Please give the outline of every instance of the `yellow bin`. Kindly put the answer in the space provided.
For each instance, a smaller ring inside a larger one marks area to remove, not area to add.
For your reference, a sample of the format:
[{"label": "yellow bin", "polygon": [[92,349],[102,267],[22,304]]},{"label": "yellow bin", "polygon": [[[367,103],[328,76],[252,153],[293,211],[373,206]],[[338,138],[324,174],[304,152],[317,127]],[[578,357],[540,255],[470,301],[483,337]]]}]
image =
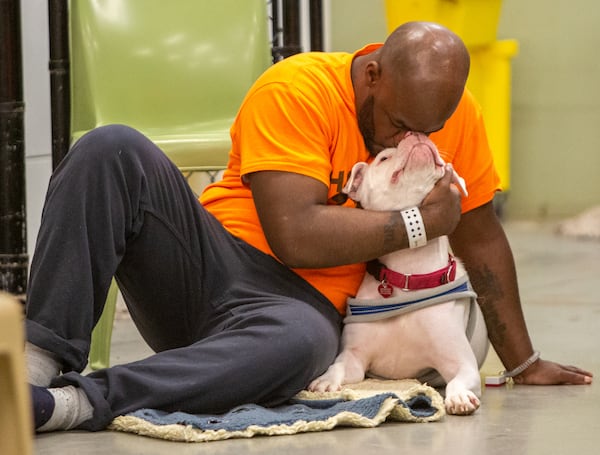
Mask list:
[{"label": "yellow bin", "polygon": [[501,186],[503,191],[510,189],[510,143],[511,121],[511,59],[518,53],[518,42],[514,40],[499,40],[489,45],[470,51],[471,57],[471,67],[467,85],[469,89],[475,96],[481,105],[488,136],[488,140],[493,153],[495,165],[501,178]]},{"label": "yellow bin", "polygon": [[429,21],[441,24],[458,34],[469,48],[484,46],[496,40],[496,35],[502,1],[498,0],[385,0],[388,29],[390,33],[400,24],[411,21]]}]

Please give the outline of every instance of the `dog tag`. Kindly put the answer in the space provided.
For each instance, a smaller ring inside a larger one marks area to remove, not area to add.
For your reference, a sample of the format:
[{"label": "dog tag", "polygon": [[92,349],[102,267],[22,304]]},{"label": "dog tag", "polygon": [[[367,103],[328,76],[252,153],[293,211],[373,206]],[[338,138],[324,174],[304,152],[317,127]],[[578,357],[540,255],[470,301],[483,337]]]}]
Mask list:
[{"label": "dog tag", "polygon": [[378,291],[380,295],[384,298],[388,298],[392,295],[393,291],[393,287],[386,282],[387,281],[382,281],[380,285],[378,287]]}]

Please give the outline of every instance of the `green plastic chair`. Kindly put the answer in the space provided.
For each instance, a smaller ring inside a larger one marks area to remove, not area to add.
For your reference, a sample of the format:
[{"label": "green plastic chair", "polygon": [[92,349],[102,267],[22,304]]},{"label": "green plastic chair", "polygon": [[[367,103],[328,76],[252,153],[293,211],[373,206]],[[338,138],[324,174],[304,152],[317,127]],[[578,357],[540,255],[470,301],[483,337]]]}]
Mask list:
[{"label": "green plastic chair", "polygon": [[[93,128],[112,123],[127,124],[141,131],[162,148],[182,171],[206,171],[223,169],[226,165],[230,146],[229,128],[249,87],[271,63],[271,57],[266,0],[178,0],[171,2],[162,0],[71,0],[69,6],[71,69],[71,124],[72,142]],[[104,311],[93,333],[90,355],[90,368],[95,369],[108,367],[117,289],[114,279]]]}]

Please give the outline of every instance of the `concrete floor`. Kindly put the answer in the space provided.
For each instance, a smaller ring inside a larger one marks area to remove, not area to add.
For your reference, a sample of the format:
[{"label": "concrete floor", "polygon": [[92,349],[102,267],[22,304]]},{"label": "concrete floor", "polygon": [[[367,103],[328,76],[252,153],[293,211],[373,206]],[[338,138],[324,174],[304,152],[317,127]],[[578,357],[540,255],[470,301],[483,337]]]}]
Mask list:
[{"label": "concrete floor", "polygon": [[[80,454],[168,454],[176,451],[178,455],[258,453],[265,454],[346,454],[363,453],[392,454],[410,453],[445,454],[451,453],[472,454],[600,454],[600,335],[600,294],[597,289],[600,270],[600,242],[578,240],[556,236],[551,224],[513,223],[504,224],[516,258],[524,310],[536,349],[541,351],[543,357],[563,363],[576,365],[596,373],[596,382],[590,386],[520,386],[485,389],[482,399],[482,407],[475,415],[468,417],[445,417],[441,422],[426,424],[385,424],[375,429],[338,429],[328,432],[203,443],[176,443],[108,431],[96,433],[64,432],[40,435],[35,438],[35,455]],[[150,352],[127,319],[116,322],[113,345],[113,364],[136,359]],[[482,369],[482,373],[495,373],[503,368],[492,351]]]}]

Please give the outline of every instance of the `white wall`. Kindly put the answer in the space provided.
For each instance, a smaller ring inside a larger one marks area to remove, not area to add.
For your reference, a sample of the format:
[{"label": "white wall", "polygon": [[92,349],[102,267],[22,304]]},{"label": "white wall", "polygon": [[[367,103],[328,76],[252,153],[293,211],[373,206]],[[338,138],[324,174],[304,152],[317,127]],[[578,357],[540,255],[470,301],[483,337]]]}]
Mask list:
[{"label": "white wall", "polygon": [[32,254],[39,227],[43,202],[51,172],[51,132],[50,109],[50,87],[48,65],[49,57],[47,0],[29,0],[21,2],[23,70],[24,79],[25,121],[26,186],[27,196],[27,238],[29,255]]}]

